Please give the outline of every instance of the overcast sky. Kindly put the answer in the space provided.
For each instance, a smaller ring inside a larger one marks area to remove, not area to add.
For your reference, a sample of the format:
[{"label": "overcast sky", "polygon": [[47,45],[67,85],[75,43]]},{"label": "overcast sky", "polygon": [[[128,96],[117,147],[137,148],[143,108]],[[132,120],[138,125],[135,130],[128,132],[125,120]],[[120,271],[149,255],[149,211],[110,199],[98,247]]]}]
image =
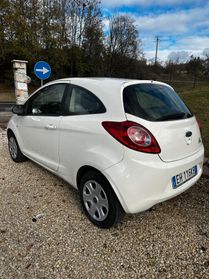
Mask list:
[{"label": "overcast sky", "polygon": [[190,55],[201,56],[205,53],[209,53],[209,1],[205,0],[127,0],[102,0],[102,7],[104,16],[115,14],[126,13],[132,15],[135,19],[143,45],[144,52],[147,59],[153,59],[155,52],[155,41],[157,34],[160,38],[159,49],[159,58],[163,61],[167,60],[168,57],[174,59],[179,56],[182,61],[187,59]]}]

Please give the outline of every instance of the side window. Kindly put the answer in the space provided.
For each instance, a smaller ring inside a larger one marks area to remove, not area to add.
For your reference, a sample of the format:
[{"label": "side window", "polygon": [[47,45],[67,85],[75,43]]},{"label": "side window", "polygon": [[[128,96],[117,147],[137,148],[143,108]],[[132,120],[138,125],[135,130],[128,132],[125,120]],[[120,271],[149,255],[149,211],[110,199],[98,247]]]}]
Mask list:
[{"label": "side window", "polygon": [[69,104],[67,108],[69,114],[77,115],[88,114],[95,114],[107,112],[104,106],[100,100],[93,94],[87,90],[81,87],[75,86],[73,86],[71,93],[71,97],[69,101]]},{"label": "side window", "polygon": [[62,112],[61,111],[62,102],[66,85],[67,84],[54,84],[56,85],[51,85],[42,89],[37,93],[34,96],[29,104],[28,114],[39,115],[58,115]]}]

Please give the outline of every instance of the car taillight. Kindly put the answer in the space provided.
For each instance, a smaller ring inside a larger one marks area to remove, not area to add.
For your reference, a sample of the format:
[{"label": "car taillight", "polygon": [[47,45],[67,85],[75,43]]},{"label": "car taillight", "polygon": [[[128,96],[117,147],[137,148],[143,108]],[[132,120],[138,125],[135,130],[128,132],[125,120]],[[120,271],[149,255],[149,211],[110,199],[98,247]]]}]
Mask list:
[{"label": "car taillight", "polygon": [[101,123],[103,124],[102,125],[109,134],[110,134],[117,140],[121,143],[129,148],[133,149],[137,151],[148,153],[155,153],[157,154],[161,152],[161,150],[154,136],[144,127],[143,126],[131,121],[118,122],[114,122],[106,121]]}]

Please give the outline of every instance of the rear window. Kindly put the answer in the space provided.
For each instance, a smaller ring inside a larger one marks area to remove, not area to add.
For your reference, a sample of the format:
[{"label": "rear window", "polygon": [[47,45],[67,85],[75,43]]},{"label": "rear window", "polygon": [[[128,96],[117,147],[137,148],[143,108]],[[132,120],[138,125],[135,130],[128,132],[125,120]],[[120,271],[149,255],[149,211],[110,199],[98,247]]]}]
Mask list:
[{"label": "rear window", "polygon": [[147,120],[152,121],[163,121],[183,119],[187,118],[192,117],[192,113],[173,89],[169,87],[164,85],[154,84],[135,84],[126,87],[123,92],[123,97],[125,112]]}]

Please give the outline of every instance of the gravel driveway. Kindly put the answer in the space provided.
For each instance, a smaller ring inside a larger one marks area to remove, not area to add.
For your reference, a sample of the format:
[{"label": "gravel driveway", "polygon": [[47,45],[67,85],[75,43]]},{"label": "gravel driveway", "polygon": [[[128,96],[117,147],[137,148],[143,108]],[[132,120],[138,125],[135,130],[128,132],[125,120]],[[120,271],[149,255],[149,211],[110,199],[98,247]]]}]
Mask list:
[{"label": "gravel driveway", "polygon": [[[12,162],[7,151],[6,131],[0,130],[0,279],[52,279],[89,278],[94,279],[117,278],[186,278],[209,278],[209,180],[204,178],[187,192],[176,198],[158,205],[151,210],[137,215],[126,216],[121,224],[114,228],[107,230],[98,229],[89,222],[81,210],[77,192],[62,180],[30,161],[19,164]],[[37,214],[42,214],[36,222],[31,221]]]}]

